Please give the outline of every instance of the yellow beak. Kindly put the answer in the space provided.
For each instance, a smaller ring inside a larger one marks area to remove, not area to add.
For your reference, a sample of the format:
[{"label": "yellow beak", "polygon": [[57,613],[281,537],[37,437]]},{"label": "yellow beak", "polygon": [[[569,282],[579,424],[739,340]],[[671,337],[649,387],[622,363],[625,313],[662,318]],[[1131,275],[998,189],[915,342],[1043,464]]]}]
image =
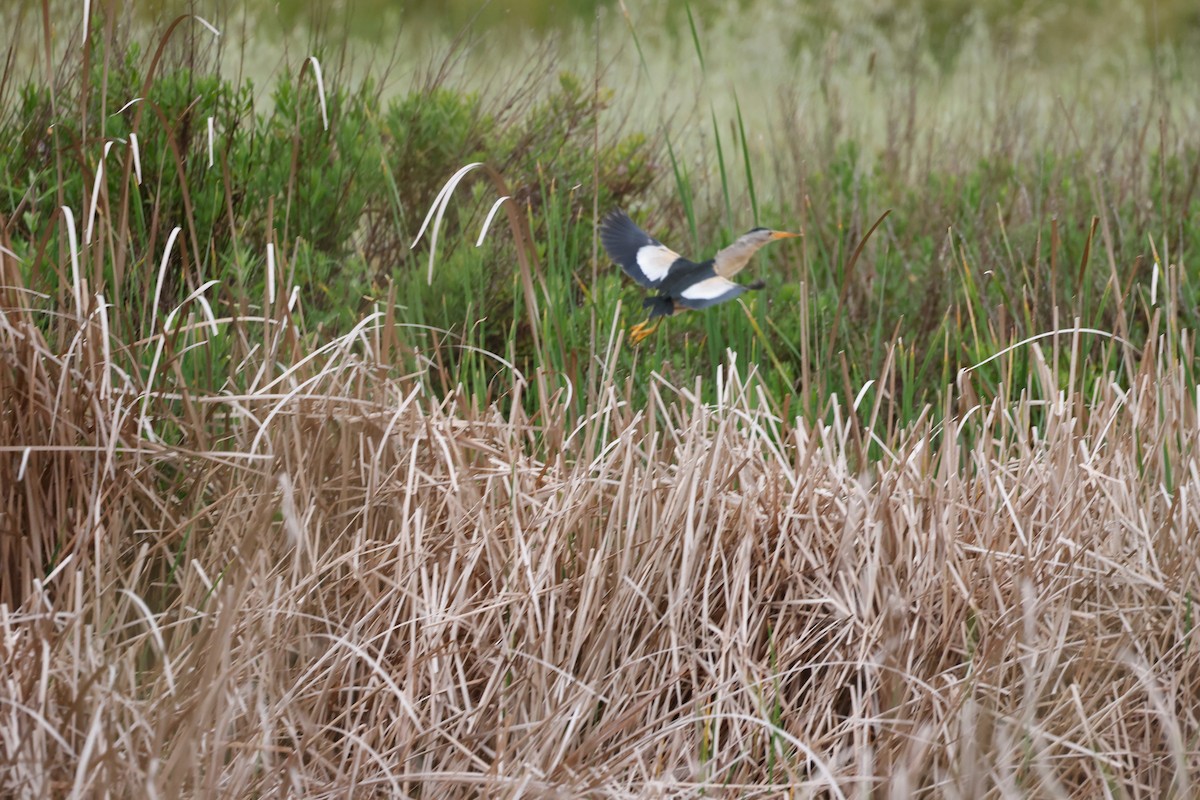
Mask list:
[{"label": "yellow beak", "polygon": [[774,240],[788,238],[798,238],[802,234],[778,231],[774,231],[771,235],[771,239]]}]

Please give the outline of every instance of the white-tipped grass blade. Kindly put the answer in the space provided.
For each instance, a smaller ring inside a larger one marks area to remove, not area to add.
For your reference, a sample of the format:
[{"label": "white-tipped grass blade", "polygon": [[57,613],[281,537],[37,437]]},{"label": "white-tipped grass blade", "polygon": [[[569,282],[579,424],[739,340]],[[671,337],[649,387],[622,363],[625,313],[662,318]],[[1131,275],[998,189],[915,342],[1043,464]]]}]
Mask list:
[{"label": "white-tipped grass blade", "polygon": [[181,231],[181,227],[176,226],[171,232],[165,245],[153,297],[151,324],[149,332],[152,336],[155,332],[156,321],[166,269],[169,262],[171,251],[176,239]]},{"label": "white-tipped grass blade", "polygon": [[314,56],[309,56],[306,61],[311,62],[316,79],[319,101],[322,117],[324,130],[327,132],[329,127],[326,96],[324,91],[322,70],[318,59]]},{"label": "white-tipped grass blade", "polygon": [[853,404],[853,409],[857,411],[864,397],[876,380],[872,379],[866,382],[855,397]]},{"label": "white-tipped grass blade", "polygon": [[215,135],[214,118],[210,115],[207,119],[207,132],[208,154],[208,167],[211,168],[214,166],[214,143]]},{"label": "white-tipped grass blade", "polygon": [[475,245],[477,248],[481,246],[489,229],[494,217],[503,203],[510,198],[508,196],[502,196],[494,203],[486,217]]},{"label": "white-tipped grass blade", "polygon": [[103,181],[104,167],[107,157],[115,141],[107,141],[104,146],[102,156],[97,166],[91,196],[91,200],[89,208],[84,240],[85,245],[91,243],[93,237],[94,225],[97,209],[99,192]]},{"label": "white-tipped grass blade", "polygon": [[62,206],[61,208],[66,221],[72,272],[72,290],[77,314],[82,319],[83,315],[80,279],[80,268],[78,238],[74,214],[68,206]]},{"label": "white-tipped grass blade", "polygon": [[445,183],[436,196],[410,248],[415,248],[423,236],[431,221],[443,201],[466,173],[475,168],[482,166],[482,162],[473,162],[461,168]]},{"label": "white-tipped grass blade", "polygon": [[1154,266],[1152,276],[1151,299],[1151,306],[1157,305],[1157,288],[1161,264],[1161,260],[1156,246],[1153,237],[1148,235],[1148,242],[1151,250]]},{"label": "white-tipped grass blade", "polygon": [[96,300],[100,318],[101,328],[103,357],[105,366],[103,382],[101,388],[101,397],[106,399],[110,397],[112,392],[112,379],[110,370],[112,362],[109,321],[107,312],[109,307],[102,293],[96,293]]},{"label": "white-tipped grass blade", "polygon": [[967,373],[985,365],[1020,347],[1042,339],[1065,334],[1090,334],[1108,338],[1128,346],[1132,346],[1130,342],[1119,336],[1110,332],[1098,329],[1082,327],[1074,327],[1044,332],[1024,339],[1007,347],[978,363],[959,371],[959,379]]},{"label": "white-tipped grass blade", "polygon": [[91,0],[83,0],[83,24],[82,43],[86,43],[88,38],[90,23],[90,10]]},{"label": "white-tipped grass blade", "polygon": [[135,97],[122,106],[121,108],[114,112],[109,116],[115,116],[120,114],[127,110],[134,105],[142,101],[145,98],[139,97]]},{"label": "white-tipped grass blade", "polygon": [[432,283],[433,269],[436,251],[437,237],[441,221],[453,190],[465,175],[472,170],[481,166],[483,162],[473,162],[459,169],[447,182],[437,196],[418,233],[410,249],[415,247],[421,239],[432,218],[434,223],[431,232],[430,257],[427,279],[428,284]]},{"label": "white-tipped grass blade", "polygon": [[16,479],[19,483],[22,481],[27,467],[32,448],[26,446],[23,450]]},{"label": "white-tipped grass blade", "polygon": [[157,440],[156,436],[147,419],[148,404],[153,393],[153,383],[162,354],[165,347],[166,335],[156,336],[155,352],[154,350],[142,399],[137,430],[143,432],[147,440],[152,442]]},{"label": "white-tipped grass blade", "polygon": [[10,291],[16,292],[36,298],[40,300],[49,300],[52,296],[47,293],[39,292],[21,287],[13,286],[10,285],[3,287]]},{"label": "white-tipped grass blade", "polygon": [[287,307],[289,314],[293,311],[299,297],[300,286],[293,286],[288,300]]},{"label": "white-tipped grass blade", "polygon": [[267,243],[267,282],[268,302],[273,303],[275,296],[275,289],[276,285],[275,276],[275,254],[274,243]]},{"label": "white-tipped grass blade", "polygon": [[24,263],[23,261],[16,253],[9,249],[2,246],[0,246],[0,254],[4,254],[11,258],[20,263]]},{"label": "white-tipped grass blade", "polygon": [[136,133],[131,133],[129,143],[131,148],[136,179],[138,185],[142,184],[142,173],[140,155],[140,149],[138,137]]},{"label": "white-tipped grass blade", "polygon": [[192,17],[204,27],[210,31],[214,36],[218,38],[222,35],[221,31],[206,19],[198,15],[193,14]]},{"label": "white-tipped grass blade", "polygon": [[211,306],[207,298],[202,295],[196,298],[198,304],[201,306],[202,312],[207,320],[210,331],[214,337],[219,334],[219,330],[215,315]]}]

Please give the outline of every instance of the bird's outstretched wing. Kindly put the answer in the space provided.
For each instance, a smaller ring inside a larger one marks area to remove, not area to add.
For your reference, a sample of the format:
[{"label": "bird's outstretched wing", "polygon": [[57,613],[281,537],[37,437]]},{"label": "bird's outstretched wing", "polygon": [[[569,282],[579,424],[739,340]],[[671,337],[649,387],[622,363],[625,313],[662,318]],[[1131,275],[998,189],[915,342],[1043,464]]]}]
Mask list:
[{"label": "bird's outstretched wing", "polygon": [[640,284],[648,288],[656,288],[667,275],[673,264],[681,260],[681,256],[652,237],[636,225],[624,211],[618,209],[608,214],[601,223],[600,240],[611,258],[620,265],[623,270]]},{"label": "bird's outstretched wing", "polygon": [[715,275],[699,281],[682,290],[675,300],[676,304],[694,310],[703,309],[735,298],[748,291],[762,288],[764,284],[760,281],[748,285],[738,284],[723,277]]}]

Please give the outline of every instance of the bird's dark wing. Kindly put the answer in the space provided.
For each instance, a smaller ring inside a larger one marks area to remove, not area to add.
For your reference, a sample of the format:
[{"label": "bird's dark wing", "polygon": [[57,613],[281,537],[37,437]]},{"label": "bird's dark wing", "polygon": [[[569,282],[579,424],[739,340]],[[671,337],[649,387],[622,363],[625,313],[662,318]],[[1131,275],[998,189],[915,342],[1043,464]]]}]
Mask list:
[{"label": "bird's dark wing", "polygon": [[656,288],[667,275],[673,264],[682,260],[680,255],[649,235],[635,224],[626,213],[620,210],[615,210],[606,216],[600,227],[600,240],[611,258],[629,275],[646,288]]},{"label": "bird's dark wing", "polygon": [[698,281],[684,289],[675,297],[675,301],[678,305],[695,310],[703,309],[735,298],[749,290],[760,288],[762,284],[741,285],[719,276],[714,276]]}]

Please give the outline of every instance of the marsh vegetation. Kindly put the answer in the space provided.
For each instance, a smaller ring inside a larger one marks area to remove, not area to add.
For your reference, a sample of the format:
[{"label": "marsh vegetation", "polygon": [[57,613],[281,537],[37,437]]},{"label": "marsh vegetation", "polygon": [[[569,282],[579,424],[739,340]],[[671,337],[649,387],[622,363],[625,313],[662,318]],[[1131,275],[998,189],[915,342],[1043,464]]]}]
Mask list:
[{"label": "marsh vegetation", "polygon": [[[0,787],[11,796],[589,796],[1190,797],[1200,764],[1200,663],[1192,643],[1200,529],[1195,341],[1200,291],[1189,262],[1199,243],[1200,112],[1190,78],[1198,23],[1185,4],[1125,5],[1081,21],[1068,3],[1009,9],[930,2],[898,16],[861,4],[680,4],[661,14],[617,6],[532,33],[402,31],[395,61],[382,44],[354,48],[319,26],[272,49],[278,68],[247,78],[255,29],[221,14],[156,21],[91,10],[86,35],[78,3],[46,3],[5,11],[11,37],[0,85]],[[617,206],[683,254],[703,257],[755,224],[803,233],[760,254],[751,269],[768,287],[737,302],[668,320],[640,347],[626,340],[642,295],[597,249],[596,221]]]}]

